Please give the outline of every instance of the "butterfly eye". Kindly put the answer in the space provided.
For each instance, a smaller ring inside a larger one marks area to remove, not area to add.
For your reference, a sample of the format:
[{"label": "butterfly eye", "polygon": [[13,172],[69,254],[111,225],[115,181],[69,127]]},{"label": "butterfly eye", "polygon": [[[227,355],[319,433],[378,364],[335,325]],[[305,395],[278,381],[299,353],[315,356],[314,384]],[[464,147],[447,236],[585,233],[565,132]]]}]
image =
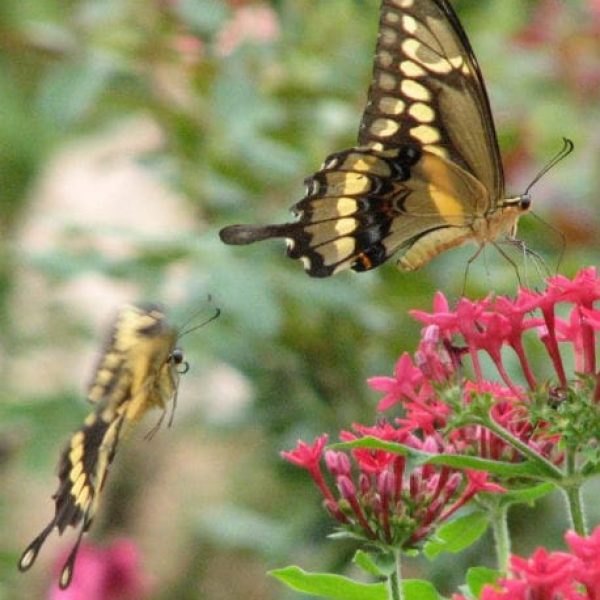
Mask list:
[{"label": "butterfly eye", "polygon": [[529,209],[531,205],[531,198],[529,194],[523,194],[521,197],[520,202],[520,206],[521,210],[525,211]]},{"label": "butterfly eye", "polygon": [[182,350],[176,347],[171,353],[169,357],[169,361],[173,364],[177,366],[181,365],[181,368],[177,369],[178,374],[186,374],[189,370],[189,363],[184,360],[184,354]]}]

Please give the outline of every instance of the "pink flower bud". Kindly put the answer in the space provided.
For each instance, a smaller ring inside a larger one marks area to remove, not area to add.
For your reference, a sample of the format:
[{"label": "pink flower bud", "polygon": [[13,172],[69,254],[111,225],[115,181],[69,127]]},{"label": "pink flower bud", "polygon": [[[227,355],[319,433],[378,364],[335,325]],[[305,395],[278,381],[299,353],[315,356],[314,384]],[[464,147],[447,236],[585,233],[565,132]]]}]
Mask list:
[{"label": "pink flower bud", "polygon": [[347,500],[354,500],[356,497],[356,488],[354,484],[348,476],[342,475],[336,479],[336,483],[342,497]]}]

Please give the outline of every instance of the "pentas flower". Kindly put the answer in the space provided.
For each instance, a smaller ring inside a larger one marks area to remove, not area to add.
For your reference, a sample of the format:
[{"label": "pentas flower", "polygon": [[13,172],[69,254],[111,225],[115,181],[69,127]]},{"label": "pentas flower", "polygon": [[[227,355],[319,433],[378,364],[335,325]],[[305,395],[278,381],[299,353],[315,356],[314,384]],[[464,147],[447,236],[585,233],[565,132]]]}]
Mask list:
[{"label": "pentas flower", "polygon": [[[141,570],[139,553],[136,547],[130,540],[121,539],[114,542],[104,549],[89,542],[82,543],[77,559],[77,565],[70,586],[65,590],[60,590],[57,584],[53,585],[48,596],[49,600],[142,600],[150,597],[150,590],[149,579]],[[63,568],[65,558],[61,557],[57,564],[58,571]]]},{"label": "pentas flower", "polygon": [[[479,596],[480,600],[598,600],[600,596],[600,528],[598,528],[588,537],[579,536],[571,531],[566,534],[565,538],[572,552],[552,552],[540,547],[528,559],[517,556],[511,556],[510,577],[502,578],[494,585],[486,585]],[[462,595],[454,595],[453,600],[466,600]]]},{"label": "pentas flower", "polygon": [[[300,441],[294,451],[281,453],[284,458],[308,471],[323,495],[325,507],[348,533],[383,546],[407,549],[415,546],[480,492],[500,493],[505,491],[502,487],[488,481],[487,473],[467,470],[462,471],[445,466],[426,464],[409,469],[405,456],[389,451],[356,448],[349,452],[344,451],[324,450],[325,436],[320,436],[312,446]],[[415,449],[437,454],[453,454],[457,450],[438,435],[426,436],[422,439],[401,427],[396,427],[386,421],[374,426],[353,425],[353,432],[345,431],[340,434],[341,441],[350,442],[368,436],[391,442],[398,442]],[[322,470],[323,463],[328,474],[327,479]]]},{"label": "pentas flower", "polygon": [[[521,288],[515,298],[489,296],[480,300],[460,299],[453,311],[441,293],[436,293],[433,312],[411,311],[412,316],[424,324],[421,342],[413,357],[406,353],[400,357],[392,377],[378,376],[367,380],[372,388],[385,394],[377,408],[384,412],[400,404],[403,410],[401,421],[410,432],[419,429],[427,436],[440,429],[450,427],[455,429],[449,439],[463,453],[471,453],[486,458],[517,461],[522,458],[511,446],[481,425],[470,425],[457,429],[456,419],[463,419],[482,397],[490,397],[489,416],[509,434],[554,463],[560,463],[562,456],[558,449],[560,427],[551,426],[532,403],[534,398],[546,397],[548,406],[557,398],[586,394],[587,402],[600,402],[600,375],[596,374],[596,340],[600,326],[600,308],[594,306],[600,298],[600,279],[594,267],[581,270],[572,280],[559,275],[548,279],[546,290],[540,293]],[[555,377],[540,376],[524,350],[536,343],[546,357]],[[493,379],[484,373],[482,360],[486,355],[497,372]],[[595,380],[595,389],[591,395],[585,387],[586,378]],[[472,377],[465,376],[466,356],[471,367]],[[563,356],[573,356],[571,372]],[[458,390],[459,400],[449,394],[449,390]]]}]

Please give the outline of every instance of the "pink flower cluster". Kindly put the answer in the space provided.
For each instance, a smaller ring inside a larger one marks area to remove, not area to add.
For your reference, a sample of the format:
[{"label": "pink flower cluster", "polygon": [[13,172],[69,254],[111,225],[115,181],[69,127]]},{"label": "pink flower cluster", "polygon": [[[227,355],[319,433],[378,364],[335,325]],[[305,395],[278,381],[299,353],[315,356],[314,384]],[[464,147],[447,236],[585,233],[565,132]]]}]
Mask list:
[{"label": "pink flower cluster", "polygon": [[[405,456],[383,450],[353,449],[351,455],[355,466],[347,453],[324,449],[328,436],[322,435],[311,446],[300,440],[296,449],[281,453],[283,457],[294,464],[307,470],[322,493],[326,508],[341,525],[356,536],[391,547],[410,548],[425,537],[437,526],[445,521],[479,492],[504,492],[504,488],[488,481],[487,473],[478,471],[461,471],[444,466],[426,464],[409,469]],[[349,442],[368,436],[391,442],[398,442],[415,449],[430,453],[455,453],[454,448],[440,437],[427,436],[423,439],[383,421],[372,428],[354,424],[354,433],[345,431],[339,436],[342,441]],[[337,488],[336,495],[329,486],[321,469],[323,454],[327,469]]]},{"label": "pink flower cluster", "polygon": [[[489,394],[493,399],[490,415],[498,425],[542,456],[558,464],[563,456],[556,449],[559,438],[556,434],[549,434],[545,423],[530,419],[531,394],[544,384],[549,403],[553,395],[559,397],[583,375],[591,376],[596,382],[595,400],[600,398],[600,380],[596,374],[596,333],[600,328],[600,311],[594,308],[594,302],[600,299],[600,280],[594,267],[581,270],[572,280],[562,276],[550,277],[547,282],[547,289],[541,293],[521,288],[516,298],[492,297],[474,301],[463,298],[452,311],[441,292],[435,296],[433,312],[412,311],[412,315],[426,325],[419,347],[413,358],[405,353],[399,358],[393,377],[377,376],[369,379],[369,385],[384,394],[378,405],[379,412],[400,405],[405,413],[400,421],[411,431],[419,429],[429,435],[446,427],[465,410],[475,395]],[[460,452],[497,460],[519,461],[521,457],[512,447],[478,424],[455,428],[448,436]],[[554,372],[554,382],[549,385],[538,376],[525,350],[527,336],[545,354]],[[461,387],[462,406],[450,405],[439,389],[453,384]],[[496,369],[496,378],[492,381],[483,373],[482,355],[487,355]],[[573,359],[572,372],[569,376],[561,351],[561,345]],[[464,377],[464,357],[469,357],[472,373],[472,379]],[[511,357],[518,367],[510,376],[506,363]]]},{"label": "pink flower cluster", "polygon": [[[600,526],[588,537],[582,537],[571,531],[564,536],[572,552],[550,552],[543,548],[538,548],[528,560],[517,556],[511,556],[511,576],[500,580],[494,585],[486,585],[481,592],[480,600],[596,600],[600,597]],[[454,595],[452,600],[466,600],[462,595]]]},{"label": "pink flower cluster", "polygon": [[[425,324],[418,349],[412,357],[404,353],[397,362],[393,377],[371,377],[369,385],[384,394],[378,406],[379,412],[401,407],[401,416],[393,421],[383,421],[372,427],[355,424],[352,432],[342,432],[339,439],[348,443],[368,436],[431,454],[454,454],[521,463],[524,451],[559,465],[564,455],[558,449],[561,433],[533,413],[533,393],[541,393],[547,403],[566,397],[568,391],[581,385],[584,375],[597,382],[595,349],[596,333],[600,328],[600,310],[594,308],[594,302],[600,299],[600,280],[594,268],[582,269],[572,280],[562,276],[549,278],[544,293],[521,289],[516,298],[490,297],[475,301],[461,299],[452,311],[442,293],[436,295],[432,314],[413,310],[412,315]],[[295,450],[281,453],[285,459],[307,470],[322,493],[328,512],[347,530],[366,539],[397,547],[412,547],[479,492],[504,492],[502,487],[488,481],[488,474],[427,463],[410,469],[404,454],[371,448],[353,448],[349,453],[324,449],[328,436],[322,435],[311,445],[300,442]],[[535,342],[555,373],[550,385],[537,373],[524,348]],[[486,376],[482,356],[487,355],[497,375],[491,380]],[[574,359],[571,373],[561,354],[561,345]],[[468,357],[473,375],[466,377],[464,361]],[[588,395],[598,401],[600,384]],[[323,457],[329,476],[325,476],[321,467]],[[472,412],[483,405],[485,414]],[[512,353],[512,369],[505,364]]]}]

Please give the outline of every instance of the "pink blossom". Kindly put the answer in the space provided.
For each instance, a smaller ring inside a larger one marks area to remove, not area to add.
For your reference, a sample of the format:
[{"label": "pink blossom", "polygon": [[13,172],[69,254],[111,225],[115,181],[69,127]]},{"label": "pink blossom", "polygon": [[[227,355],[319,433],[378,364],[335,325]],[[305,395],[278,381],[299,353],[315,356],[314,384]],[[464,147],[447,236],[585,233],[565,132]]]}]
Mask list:
[{"label": "pink blossom", "polygon": [[414,366],[411,358],[407,353],[403,353],[397,362],[394,371],[394,377],[373,377],[368,379],[367,382],[374,390],[385,392],[385,396],[380,401],[378,405],[378,410],[383,411],[400,402],[404,398],[415,399],[419,396],[416,390],[425,379],[421,370]]},{"label": "pink blossom", "polygon": [[302,440],[298,440],[297,447],[291,451],[282,451],[280,456],[296,465],[311,471],[317,468],[325,446],[328,440],[328,435],[324,434],[316,438],[311,446]]},{"label": "pink blossom", "polygon": [[[328,450],[325,454],[325,464],[339,496],[335,498],[319,469],[320,482],[313,476],[324,497],[326,507],[343,528],[356,536],[388,546],[409,548],[430,535],[432,531],[480,492],[503,493],[505,488],[488,481],[487,473],[465,472],[442,465],[423,464],[408,471],[406,457],[398,453],[377,449],[355,448],[349,453]],[[421,438],[388,422],[383,421],[374,426],[354,425],[352,431],[342,431],[340,440],[348,442],[367,436],[400,443],[427,453],[448,454],[455,452],[453,446],[444,441],[438,434]],[[311,475],[317,471],[311,459],[316,455],[306,450],[312,446],[304,444],[299,454],[310,456],[310,460],[294,461],[301,466],[311,465]]]},{"label": "pink blossom", "polygon": [[[87,541],[82,543],[77,558],[72,580],[69,587],[65,590],[60,590],[58,584],[54,584],[49,592],[48,600],[142,600],[150,597],[150,590],[149,579],[141,570],[139,553],[132,541],[121,539],[113,542],[110,546],[103,548],[97,546]],[[62,569],[65,560],[63,556],[58,562],[58,570]]]},{"label": "pink blossom", "polygon": [[[479,600],[599,600],[600,593],[600,526],[589,537],[580,536],[571,531],[564,536],[572,552],[551,552],[542,547],[535,550],[531,557],[525,558],[513,555],[510,562],[510,574],[493,585],[485,585]],[[462,596],[454,595],[453,600],[461,600]]]},{"label": "pink blossom", "polygon": [[235,11],[233,17],[224,25],[219,34],[216,44],[217,55],[225,56],[230,55],[244,42],[249,41],[259,44],[266,44],[278,39],[280,32],[279,23],[275,12],[267,5],[242,6]]},{"label": "pink blossom", "polygon": [[566,533],[565,538],[572,552],[578,558],[574,570],[575,576],[586,588],[590,597],[596,600],[600,597],[600,526],[588,537],[578,536],[573,530]]}]

